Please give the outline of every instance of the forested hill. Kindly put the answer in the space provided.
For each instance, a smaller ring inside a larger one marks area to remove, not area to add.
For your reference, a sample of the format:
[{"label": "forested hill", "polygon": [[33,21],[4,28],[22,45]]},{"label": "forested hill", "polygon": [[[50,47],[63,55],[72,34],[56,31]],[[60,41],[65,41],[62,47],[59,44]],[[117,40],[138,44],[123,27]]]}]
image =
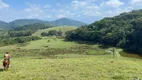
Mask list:
[{"label": "forested hill", "polygon": [[51,22],[52,25],[63,26],[75,26],[79,27],[83,25],[86,25],[86,23],[79,21],[74,20],[66,18],[61,18],[57,20]]},{"label": "forested hill", "polygon": [[49,28],[54,26],[52,26],[47,24],[37,23],[33,23],[35,24],[30,24],[18,27],[13,28],[10,30],[19,31],[25,31],[23,30],[27,31],[26,30],[36,31],[42,29],[44,29]]},{"label": "forested hill", "polygon": [[27,25],[38,23],[47,25],[48,23],[48,25],[59,26],[75,26],[79,27],[83,25],[86,25],[86,23],[74,20],[66,18],[62,18],[57,20],[51,21],[45,21],[37,19],[19,19],[12,21],[8,23],[1,21],[0,22],[0,29],[12,29],[13,28],[22,26]]},{"label": "forested hill", "polygon": [[77,40],[90,41],[95,43],[106,44],[108,45],[120,47],[125,49],[137,52],[142,52],[142,10],[135,10],[127,13],[123,13],[117,16],[109,18],[105,18],[99,21],[97,21],[87,26],[84,26],[76,30],[67,33],[69,34],[66,36],[67,40]]},{"label": "forested hill", "polygon": [[19,26],[30,25],[31,24],[40,23],[44,24],[45,23],[49,23],[41,20],[35,19],[18,19],[10,22],[9,21],[9,26],[12,28]]},{"label": "forested hill", "polygon": [[5,29],[9,28],[6,26],[9,24],[3,21],[0,21],[0,30]]}]

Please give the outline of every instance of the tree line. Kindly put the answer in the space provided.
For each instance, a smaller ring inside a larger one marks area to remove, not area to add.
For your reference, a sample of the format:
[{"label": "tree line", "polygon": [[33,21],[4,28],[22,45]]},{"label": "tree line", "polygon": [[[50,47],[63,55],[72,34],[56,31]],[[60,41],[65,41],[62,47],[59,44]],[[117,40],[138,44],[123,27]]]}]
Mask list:
[{"label": "tree line", "polygon": [[0,46],[8,45],[20,43],[23,43],[34,40],[38,40],[42,38],[36,36],[32,36],[32,34],[41,29],[45,29],[46,28],[53,27],[45,24],[38,23],[34,23],[36,24],[32,24],[16,27],[15,27],[12,29],[6,31],[5,29],[5,31],[1,30],[0,33]]},{"label": "tree line", "polygon": [[135,10],[128,13],[123,13],[118,16],[107,18],[105,18],[99,21],[97,21],[89,25],[82,26],[82,27],[77,29],[73,31],[69,31],[66,36],[66,40],[71,40],[78,41],[76,40],[83,41],[87,41],[101,44],[113,46],[118,47],[120,47],[124,49],[132,51],[141,53],[142,51],[142,10]]},{"label": "tree line", "polygon": [[62,34],[62,31],[51,30],[48,32],[43,32],[42,31],[41,36],[62,36],[63,32]]},{"label": "tree line", "polygon": [[12,37],[14,38],[8,37],[1,37],[3,38],[0,37],[1,38],[0,41],[0,46],[11,45],[12,44],[23,43],[35,40],[38,40],[42,38],[35,36],[25,36],[27,37],[24,36],[22,37]]}]

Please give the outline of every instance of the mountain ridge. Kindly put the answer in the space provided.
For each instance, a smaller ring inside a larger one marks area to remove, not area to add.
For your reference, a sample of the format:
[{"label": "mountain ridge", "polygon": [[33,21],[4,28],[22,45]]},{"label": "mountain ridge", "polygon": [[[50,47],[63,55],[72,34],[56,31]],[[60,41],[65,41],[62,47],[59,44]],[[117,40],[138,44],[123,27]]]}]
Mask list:
[{"label": "mountain ridge", "polygon": [[6,29],[6,28],[8,24],[8,23],[0,20],[0,31],[2,29]]},{"label": "mountain ridge", "polygon": [[16,27],[21,26],[32,24],[38,23],[47,24],[53,25],[56,26],[75,26],[79,27],[83,25],[86,25],[86,23],[79,21],[67,18],[62,18],[52,21],[48,21],[37,19],[18,19],[13,21],[7,22],[9,23],[2,21],[0,21],[0,29],[7,29]]},{"label": "mountain ridge", "polygon": [[82,24],[85,25],[86,23],[79,21],[67,18],[62,18],[52,21],[51,22],[52,24],[56,24],[60,26],[64,25],[65,26],[70,26],[68,25],[73,26],[78,26],[78,27],[82,25]]}]

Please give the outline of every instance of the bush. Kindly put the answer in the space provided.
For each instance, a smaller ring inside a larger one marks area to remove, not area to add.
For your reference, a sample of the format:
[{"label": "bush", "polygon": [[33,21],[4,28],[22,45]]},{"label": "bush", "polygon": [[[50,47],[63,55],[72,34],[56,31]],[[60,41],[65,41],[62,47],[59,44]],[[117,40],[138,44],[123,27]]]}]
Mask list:
[{"label": "bush", "polygon": [[62,36],[63,33],[60,31],[52,30],[51,29],[48,33],[44,32],[41,33],[41,36]]}]

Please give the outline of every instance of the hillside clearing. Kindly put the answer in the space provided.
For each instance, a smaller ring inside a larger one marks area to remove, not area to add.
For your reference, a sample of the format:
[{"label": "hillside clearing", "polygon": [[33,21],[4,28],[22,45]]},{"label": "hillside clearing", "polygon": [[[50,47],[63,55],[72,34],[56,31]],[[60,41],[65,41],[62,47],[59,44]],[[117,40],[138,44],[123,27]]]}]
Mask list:
[{"label": "hillside clearing", "polygon": [[63,36],[67,30],[68,31],[69,31],[77,29],[77,27],[73,26],[58,26],[56,27],[52,27],[47,29],[39,30],[35,33],[34,32],[33,36],[41,36],[42,31],[43,32],[47,32],[51,30],[62,31],[63,32]]},{"label": "hillside clearing", "polygon": [[80,45],[74,42],[66,42],[62,39],[57,39],[53,37],[44,37],[40,40],[32,41],[27,43],[19,44],[18,44],[7,46],[0,47],[1,50],[10,49],[16,49],[20,48],[21,49],[39,49],[54,48],[69,48],[76,45]]}]

